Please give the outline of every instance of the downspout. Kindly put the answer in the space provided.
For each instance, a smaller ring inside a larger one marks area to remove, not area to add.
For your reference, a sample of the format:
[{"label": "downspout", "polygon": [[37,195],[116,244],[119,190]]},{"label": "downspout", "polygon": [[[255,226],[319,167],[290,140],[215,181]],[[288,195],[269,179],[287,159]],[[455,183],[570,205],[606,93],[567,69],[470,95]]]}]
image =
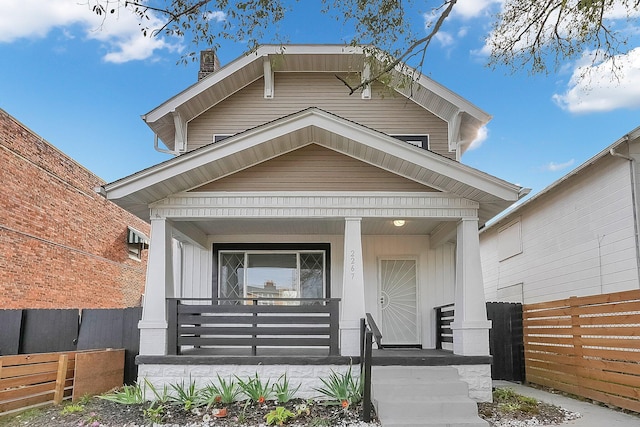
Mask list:
[{"label": "downspout", "polygon": [[156,134],[154,134],[154,149],[159,152],[161,153],[170,154],[176,156],[180,155],[179,154],[179,152],[172,150],[168,150],[160,148],[158,144],[158,135]]},{"label": "downspout", "polygon": [[[640,237],[639,233],[640,228],[638,211],[637,206],[637,186],[636,165],[636,161],[633,157],[616,152],[614,148],[610,148],[609,152],[612,156],[621,158],[629,161],[631,178],[631,187],[634,224],[634,232],[636,252],[636,261],[638,284],[640,288]],[[624,138],[624,142],[628,143],[629,139],[628,134]]]}]

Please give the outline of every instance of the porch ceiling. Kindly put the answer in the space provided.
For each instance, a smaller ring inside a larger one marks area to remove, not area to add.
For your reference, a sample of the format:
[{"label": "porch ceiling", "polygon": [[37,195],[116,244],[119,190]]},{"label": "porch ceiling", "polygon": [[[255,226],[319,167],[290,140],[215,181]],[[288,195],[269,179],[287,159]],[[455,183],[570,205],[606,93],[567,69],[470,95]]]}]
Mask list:
[{"label": "porch ceiling", "polygon": [[[318,219],[314,218],[308,219],[280,219],[276,218],[264,219],[230,219],[223,218],[219,219],[189,221],[206,235],[217,235],[224,234],[234,235],[238,234],[261,235],[340,235],[344,234],[344,220],[339,218]],[[441,220],[431,219],[405,219],[405,225],[401,227],[393,226],[393,220],[402,218],[363,218],[361,225],[361,231],[363,235],[427,235],[432,233],[437,226],[441,224]]]}]

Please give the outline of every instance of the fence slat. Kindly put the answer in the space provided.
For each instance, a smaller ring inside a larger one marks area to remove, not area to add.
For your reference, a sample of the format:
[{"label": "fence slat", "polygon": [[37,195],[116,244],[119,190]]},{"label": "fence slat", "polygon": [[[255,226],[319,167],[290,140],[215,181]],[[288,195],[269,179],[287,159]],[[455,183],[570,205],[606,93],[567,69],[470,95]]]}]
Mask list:
[{"label": "fence slat", "polygon": [[640,411],[640,331],[640,290],[610,294],[571,298],[547,303],[524,305],[524,339],[526,374],[527,381],[539,384],[634,411]]},{"label": "fence slat", "polygon": [[54,393],[54,400],[53,398],[55,404],[60,404],[64,396],[64,390],[66,379],[67,368],[68,360],[68,355],[61,353],[58,365],[58,371],[57,376]]}]

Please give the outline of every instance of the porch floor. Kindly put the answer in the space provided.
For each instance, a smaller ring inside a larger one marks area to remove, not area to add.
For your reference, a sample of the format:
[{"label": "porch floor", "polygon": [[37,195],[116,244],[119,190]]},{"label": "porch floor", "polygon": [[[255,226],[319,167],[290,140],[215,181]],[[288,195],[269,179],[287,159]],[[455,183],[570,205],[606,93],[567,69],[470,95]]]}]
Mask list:
[{"label": "porch floor", "polygon": [[[136,364],[216,365],[223,365],[227,364],[240,365],[336,365],[360,364],[360,356],[329,356],[327,349],[301,348],[258,348],[255,356],[251,354],[251,349],[235,348],[194,348],[183,351],[181,355],[140,355],[136,357]],[[455,355],[449,350],[403,348],[391,349],[374,349],[372,356],[372,366],[379,366],[395,365],[400,366],[436,366],[490,364],[492,360],[491,356],[465,356]]]}]

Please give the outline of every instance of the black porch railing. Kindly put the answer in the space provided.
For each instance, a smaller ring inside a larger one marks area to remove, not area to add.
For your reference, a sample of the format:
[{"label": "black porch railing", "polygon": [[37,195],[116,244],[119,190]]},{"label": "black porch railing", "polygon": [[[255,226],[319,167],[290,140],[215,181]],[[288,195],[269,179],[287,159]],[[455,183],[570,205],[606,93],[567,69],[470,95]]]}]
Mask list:
[{"label": "black porch railing", "polygon": [[365,423],[371,421],[371,377],[372,355],[372,346],[374,338],[379,349],[384,348],[381,342],[382,335],[370,313],[366,313],[366,318],[362,318],[360,323],[361,331],[360,335],[361,341],[360,353],[361,377],[361,381],[363,384],[363,413],[362,418]]},{"label": "black porch railing", "polygon": [[449,343],[453,343],[453,332],[451,328],[451,324],[454,319],[454,303],[435,307],[434,308],[436,312],[436,342],[435,349],[442,349],[442,345],[444,342]]},{"label": "black porch railing", "polygon": [[199,348],[216,348],[227,347],[251,349],[251,355],[256,356],[258,347],[327,347],[329,356],[339,356],[339,299],[333,298],[320,299],[302,298],[253,298],[183,299],[168,299],[168,355],[180,355],[184,346]]}]

